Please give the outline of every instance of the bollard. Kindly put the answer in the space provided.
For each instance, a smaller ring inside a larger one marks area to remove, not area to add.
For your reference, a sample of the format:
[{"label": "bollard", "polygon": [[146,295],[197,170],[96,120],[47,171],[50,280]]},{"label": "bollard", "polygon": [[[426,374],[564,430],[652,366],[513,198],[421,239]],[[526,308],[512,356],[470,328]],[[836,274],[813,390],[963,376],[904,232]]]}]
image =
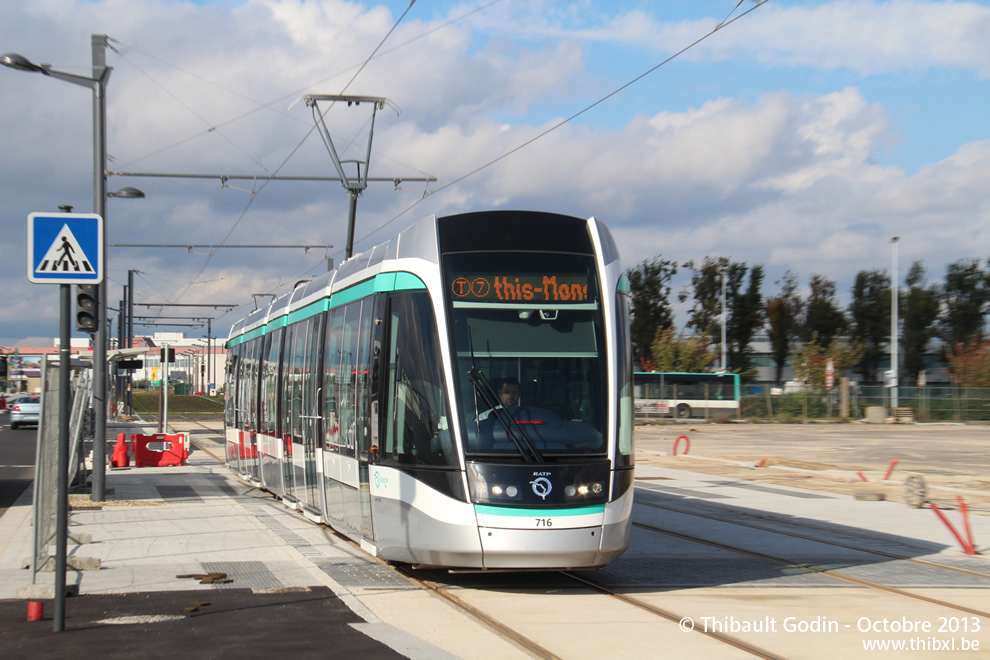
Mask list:
[{"label": "bollard", "polygon": [[130,463],[127,446],[124,433],[119,433],[117,437],[117,441],[115,445],[111,460],[111,467],[129,467]]},{"label": "bollard", "polygon": [[888,469],[882,480],[888,480],[895,468],[899,461],[898,459],[892,459]]},{"label": "bollard", "polygon": [[972,544],[963,539],[949,520],[948,520],[935,503],[930,503],[930,507],[937,516],[946,526],[962,548],[965,554],[972,555],[978,554]]},{"label": "bollard", "polygon": [[967,554],[978,554],[975,548],[972,531],[970,524],[967,505],[961,496],[957,496],[957,501],[958,501],[963,521],[963,525],[968,545],[972,552]]},{"label": "bollard", "polygon": [[672,452],[673,456],[677,456],[677,450],[682,438],[685,442],[685,448],[684,455],[688,454],[690,450],[690,441],[687,435],[679,435],[676,439],[673,448]]},{"label": "bollard", "polygon": [[764,457],[760,459],[760,460],[755,466],[755,467],[760,468],[764,467],[767,459]]},{"label": "bollard", "polygon": [[39,621],[43,619],[43,611],[44,605],[42,601],[31,601],[28,603],[27,620],[28,622]]}]

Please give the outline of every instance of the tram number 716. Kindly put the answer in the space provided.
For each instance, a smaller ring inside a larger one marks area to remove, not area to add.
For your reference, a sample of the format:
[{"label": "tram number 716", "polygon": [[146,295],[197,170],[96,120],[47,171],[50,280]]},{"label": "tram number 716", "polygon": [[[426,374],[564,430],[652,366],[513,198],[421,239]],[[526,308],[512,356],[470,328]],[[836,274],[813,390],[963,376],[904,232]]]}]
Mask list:
[{"label": "tram number 716", "polygon": [[536,527],[552,527],[552,518],[536,518]]}]

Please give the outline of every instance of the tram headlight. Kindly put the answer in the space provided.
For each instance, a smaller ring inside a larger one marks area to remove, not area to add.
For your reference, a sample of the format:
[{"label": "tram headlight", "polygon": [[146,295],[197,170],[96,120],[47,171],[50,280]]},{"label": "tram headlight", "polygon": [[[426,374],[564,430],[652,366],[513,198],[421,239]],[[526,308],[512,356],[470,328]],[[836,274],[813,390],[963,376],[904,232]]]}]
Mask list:
[{"label": "tram headlight", "polygon": [[519,490],[517,486],[513,485],[504,486],[502,485],[493,485],[490,489],[491,497],[513,499],[519,495]]},{"label": "tram headlight", "polygon": [[579,496],[584,497],[590,494],[599,495],[603,492],[603,485],[599,482],[595,482],[590,484],[581,484],[576,486],[570,485],[565,488],[565,495],[568,497],[572,497]]}]

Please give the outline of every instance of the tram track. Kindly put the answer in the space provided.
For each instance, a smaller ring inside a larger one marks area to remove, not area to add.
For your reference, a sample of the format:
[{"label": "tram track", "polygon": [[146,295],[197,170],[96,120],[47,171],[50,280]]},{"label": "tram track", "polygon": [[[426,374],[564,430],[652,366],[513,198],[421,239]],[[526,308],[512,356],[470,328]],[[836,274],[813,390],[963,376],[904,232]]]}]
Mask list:
[{"label": "tram track", "polygon": [[[392,565],[393,569],[417,586],[429,591],[463,613],[533,657],[549,659],[559,659],[563,657],[551,650],[544,644],[529,637],[510,625],[459,597],[449,588],[432,580],[419,576],[416,569]],[[558,576],[579,584],[581,589],[589,589],[596,593],[678,625],[689,617],[654,605],[583,577],[573,571],[547,571],[545,575]],[[711,639],[754,656],[768,660],[784,660],[785,657],[732,635],[703,628],[693,630]],[[553,598],[560,594],[548,593],[547,598]],[[555,593],[556,589],[547,590]],[[486,574],[491,577],[497,574]]]},{"label": "tram track", "polygon": [[839,569],[832,569],[792,560],[763,552],[749,549],[689,534],[661,528],[654,525],[633,521],[633,527],[707,546],[768,561],[807,572],[825,576],[839,581],[904,597],[990,619],[990,612],[977,609],[916,593],[867,579],[841,573]]},{"label": "tram track", "polygon": [[818,543],[875,555],[890,559],[910,562],[916,565],[923,566],[984,578],[990,579],[990,572],[977,571],[882,550],[860,546],[801,533],[778,529],[768,526],[728,519],[723,517],[649,502],[637,501],[636,504],[689,516],[702,518],[718,522]]},{"label": "tram track", "polygon": [[[505,605],[505,601],[491,601],[491,594],[514,590],[500,581],[483,583],[477,588],[456,577],[450,585],[443,584],[448,580],[424,577],[419,570],[401,565],[387,564],[417,587],[427,591],[529,656],[537,658],[568,658],[568,644],[548,621],[547,636]],[[708,644],[717,643],[727,652],[742,653],[761,658],[788,658],[792,653],[770,650],[733,634],[700,626],[689,631],[680,624],[691,619],[666,606],[660,607],[636,596],[631,590],[598,583],[593,576],[569,571],[550,571],[543,575],[561,577],[578,586],[573,593],[582,594],[585,589],[656,617],[658,626],[681,625],[682,632],[697,632],[711,641],[698,643]],[[837,569],[789,559],[784,557],[649,524],[633,521],[634,527],[653,533],[657,533],[778,564],[805,572],[817,574],[849,584],[989,619],[990,613],[862,578],[843,574]],[[915,558],[887,550],[856,545],[852,542],[816,537],[813,532],[773,528],[773,524],[732,520],[716,515],[646,502],[637,500],[636,504],[686,516],[692,516],[751,529],[762,533],[780,535],[837,548],[870,554],[888,560],[906,561],[918,566],[988,579],[990,574]],[[518,594],[520,598],[540,598],[539,607],[554,609],[561,602],[559,589],[547,588],[536,578],[536,583]],[[190,441],[221,463],[226,462],[222,451],[217,455],[215,442],[197,443],[194,435]],[[199,419],[176,416],[176,420],[217,433],[216,429]],[[585,604],[585,610],[595,611],[601,605]],[[487,580],[497,580],[497,573],[487,573]]]},{"label": "tram track", "polygon": [[[681,624],[687,617],[650,604],[642,600],[635,598],[606,586],[584,578],[579,575],[565,571],[561,574],[586,586],[600,593],[656,615],[677,624]],[[694,631],[723,643],[761,658],[769,660],[783,660],[783,657],[731,635],[703,628],[693,628]]]},{"label": "tram track", "polygon": [[458,610],[470,617],[498,635],[534,657],[549,660],[562,660],[560,656],[555,654],[537,642],[524,635],[520,632],[468,603],[454,594],[451,590],[433,581],[417,576],[414,569],[391,564],[391,568],[419,587],[429,591]]}]

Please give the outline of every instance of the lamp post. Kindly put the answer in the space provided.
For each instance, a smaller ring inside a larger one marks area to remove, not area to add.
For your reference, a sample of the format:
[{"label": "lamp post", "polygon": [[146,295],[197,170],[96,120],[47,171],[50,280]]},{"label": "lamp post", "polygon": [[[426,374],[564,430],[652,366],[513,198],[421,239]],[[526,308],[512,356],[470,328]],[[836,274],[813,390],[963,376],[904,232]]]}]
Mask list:
[{"label": "lamp post", "polygon": [[[105,52],[107,43],[107,35],[94,33],[91,37],[92,57],[92,75],[88,77],[57,71],[47,64],[37,65],[19,54],[11,53],[0,56],[0,64],[17,70],[40,73],[46,76],[90,88],[93,93],[93,128],[94,212],[106,221],[106,85],[112,69],[106,66]],[[94,348],[93,371],[93,405],[95,413],[91,499],[98,502],[103,501],[105,497],[107,364],[107,332],[103,321],[106,317],[107,285],[105,281],[97,286],[98,295],[97,312],[100,322],[96,324],[93,335]],[[104,232],[103,254],[106,255],[106,240]]]},{"label": "lamp post", "polygon": [[897,246],[899,239],[897,235],[890,239],[892,247],[891,305],[891,328],[890,357],[892,376],[891,399],[891,409],[898,408],[898,387],[899,383],[898,346],[898,281]]},{"label": "lamp post", "polygon": [[726,374],[727,366],[726,327],[727,316],[726,303],[726,270],[723,266],[720,270],[721,274],[721,372]]}]

